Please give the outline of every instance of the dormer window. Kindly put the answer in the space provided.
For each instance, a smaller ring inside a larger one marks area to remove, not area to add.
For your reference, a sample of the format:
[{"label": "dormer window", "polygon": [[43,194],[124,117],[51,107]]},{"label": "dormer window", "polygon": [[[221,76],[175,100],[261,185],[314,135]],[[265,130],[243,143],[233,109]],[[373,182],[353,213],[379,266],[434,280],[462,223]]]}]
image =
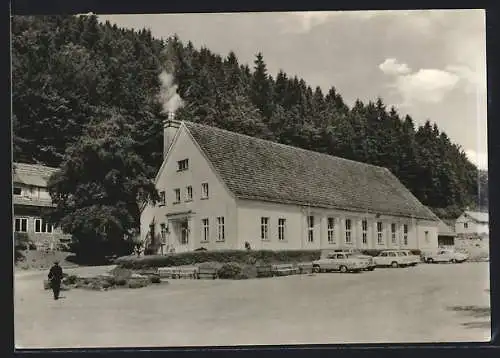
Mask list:
[{"label": "dormer window", "polygon": [[22,189],[19,187],[14,187],[13,190],[13,194],[16,195],[21,195],[22,193]]},{"label": "dormer window", "polygon": [[188,159],[184,159],[177,162],[178,164],[178,171],[183,171],[188,170],[189,164]]}]

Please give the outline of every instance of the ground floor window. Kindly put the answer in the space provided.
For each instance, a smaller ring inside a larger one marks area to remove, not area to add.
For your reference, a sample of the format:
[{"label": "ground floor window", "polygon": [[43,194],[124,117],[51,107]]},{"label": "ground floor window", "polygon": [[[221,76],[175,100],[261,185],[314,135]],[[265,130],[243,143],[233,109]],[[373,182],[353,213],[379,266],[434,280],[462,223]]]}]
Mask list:
[{"label": "ground floor window", "polygon": [[396,244],[397,242],[396,223],[392,223],[391,226],[391,240],[392,244]]},{"label": "ground floor window", "polygon": [[278,240],[280,241],[284,241],[285,239],[285,231],[286,219],[282,218],[279,218],[278,221]]},{"label": "ground floor window", "polygon": [[350,243],[352,243],[352,233],[351,231],[352,227],[352,223],[351,219],[346,219],[345,222],[345,242],[349,244]]},{"label": "ground floor window", "polygon": [[314,216],[309,216],[307,217],[308,235],[308,242],[313,242],[314,240]]},{"label": "ground floor window", "polygon": [[52,225],[46,222],[45,220],[41,219],[35,219],[35,233],[52,233],[53,229]]},{"label": "ground floor window", "polygon": [[368,228],[368,224],[367,220],[362,220],[362,242],[363,244],[367,244]]},{"label": "ground floor window", "polygon": [[381,222],[377,222],[377,243],[380,245],[384,244],[383,243],[383,223]]},{"label": "ground floor window", "polygon": [[181,244],[185,245],[188,244],[189,232],[188,222],[187,221],[183,221],[182,223],[181,221]]},{"label": "ground floor window", "polygon": [[269,234],[268,236],[269,230],[268,231],[269,222],[269,218],[267,217],[261,217],[261,240],[265,240],[264,241],[269,239]]},{"label": "ground floor window", "polygon": [[408,245],[408,226],[409,225],[405,224],[403,226],[403,243],[404,245]]},{"label": "ground floor window", "polygon": [[203,220],[202,218],[202,241],[208,242],[209,240],[209,220],[208,218],[204,218]]},{"label": "ground floor window", "polygon": [[217,217],[217,241],[224,241],[225,239],[225,230],[224,221],[224,217]]},{"label": "ground floor window", "polygon": [[332,244],[336,243],[335,242],[335,218],[331,217],[328,217],[327,222],[327,228],[328,242]]},{"label": "ground floor window", "polygon": [[15,223],[14,228],[15,232],[27,232],[27,227],[28,219],[26,218],[15,218]]}]

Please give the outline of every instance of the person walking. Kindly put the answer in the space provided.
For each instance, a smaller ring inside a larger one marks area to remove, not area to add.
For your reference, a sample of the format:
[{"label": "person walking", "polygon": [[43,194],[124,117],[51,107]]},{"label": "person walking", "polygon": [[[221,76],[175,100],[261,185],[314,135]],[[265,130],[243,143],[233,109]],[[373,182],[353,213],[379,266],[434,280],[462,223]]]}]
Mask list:
[{"label": "person walking", "polygon": [[48,279],[53,292],[54,300],[58,300],[61,286],[61,282],[63,277],[63,273],[62,269],[59,265],[59,261],[55,261],[53,265],[50,269],[48,276]]}]

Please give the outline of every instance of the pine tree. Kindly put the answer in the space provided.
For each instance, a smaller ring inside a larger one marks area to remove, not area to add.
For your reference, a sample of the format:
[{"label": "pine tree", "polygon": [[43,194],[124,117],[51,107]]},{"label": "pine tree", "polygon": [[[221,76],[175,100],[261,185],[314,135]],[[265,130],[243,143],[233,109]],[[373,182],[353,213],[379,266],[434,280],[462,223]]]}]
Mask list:
[{"label": "pine tree", "polygon": [[273,108],[272,103],[272,90],[271,83],[263,57],[262,53],[259,52],[256,56],[254,63],[254,71],[252,76],[251,89],[251,99],[254,105],[260,110],[263,117],[267,122],[271,117]]}]

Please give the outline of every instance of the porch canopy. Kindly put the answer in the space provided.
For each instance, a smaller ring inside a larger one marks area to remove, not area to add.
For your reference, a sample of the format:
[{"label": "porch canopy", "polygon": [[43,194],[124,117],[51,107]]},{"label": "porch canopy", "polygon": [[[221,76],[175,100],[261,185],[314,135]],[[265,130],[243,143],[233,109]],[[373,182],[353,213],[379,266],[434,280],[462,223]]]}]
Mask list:
[{"label": "porch canopy", "polygon": [[173,213],[170,213],[166,214],[166,217],[168,221],[183,221],[189,219],[195,213],[191,210],[186,211]]}]

